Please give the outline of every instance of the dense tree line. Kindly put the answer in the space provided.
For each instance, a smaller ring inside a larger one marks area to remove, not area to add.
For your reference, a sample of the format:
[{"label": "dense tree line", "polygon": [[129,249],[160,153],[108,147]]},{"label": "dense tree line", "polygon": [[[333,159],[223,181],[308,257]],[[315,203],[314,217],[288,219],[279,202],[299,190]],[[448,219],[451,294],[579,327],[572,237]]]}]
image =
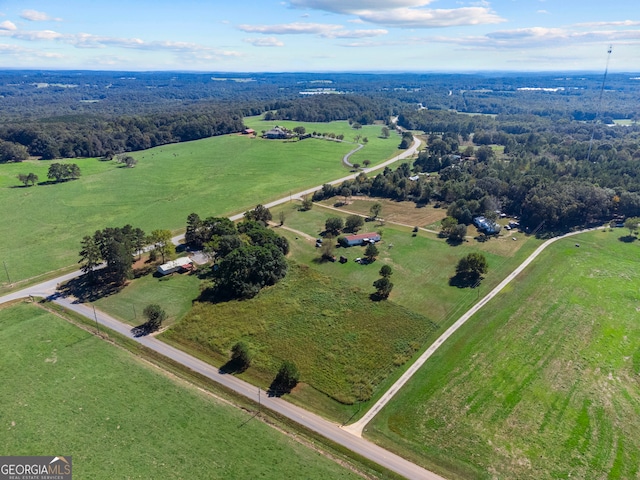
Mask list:
[{"label": "dense tree line", "polygon": [[[429,133],[428,144],[413,165],[403,164],[394,171],[388,168],[373,178],[362,175],[339,186],[326,185],[313,195],[314,200],[340,195],[366,195],[402,200],[410,200],[422,205],[432,201],[445,204],[448,216],[455,222],[442,233],[453,240],[463,236],[463,226],[470,224],[475,216],[482,215],[490,217],[498,210],[522,217],[521,224],[531,231],[538,227],[548,231],[558,231],[608,220],[616,215],[640,216],[640,178],[637,174],[637,164],[640,159],[640,129],[636,127],[614,127],[570,121],[558,122],[529,115],[480,117],[478,122],[473,121],[474,117],[447,112],[428,112],[424,110],[408,116],[415,123],[406,125],[412,129],[419,125]],[[499,154],[494,145],[504,146]]]},{"label": "dense tree line", "polygon": [[380,97],[373,98],[351,95],[315,95],[287,101],[282,101],[275,105],[273,110],[265,114],[265,120],[290,120],[310,122],[328,122],[338,120],[351,120],[356,123],[362,125],[372,124],[375,120],[387,121],[397,110],[390,101]]},{"label": "dense tree line", "polygon": [[0,126],[0,161],[22,161],[29,155],[38,156],[44,159],[111,156],[117,153],[141,150],[165,144],[192,140],[241,131],[244,127],[240,113],[220,109],[206,113],[193,113],[157,114],[145,116],[124,117],[108,120],[95,118],[90,120],[73,122],[62,121],[9,123]]}]

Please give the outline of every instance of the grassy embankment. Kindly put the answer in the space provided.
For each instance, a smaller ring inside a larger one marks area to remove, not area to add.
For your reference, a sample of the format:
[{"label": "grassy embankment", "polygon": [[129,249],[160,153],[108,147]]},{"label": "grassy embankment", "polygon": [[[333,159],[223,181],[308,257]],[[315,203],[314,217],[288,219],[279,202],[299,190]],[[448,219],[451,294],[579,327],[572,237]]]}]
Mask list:
[{"label": "grassy embankment", "polygon": [[637,245],[618,241],[624,231],[588,233],[560,241],[547,249],[518,279],[474,317],[437,352],[389,405],[369,425],[368,436],[376,442],[450,478],[510,478],[529,479],[584,478],[630,479],[638,477],[640,461],[640,327],[637,316],[640,308],[640,275],[637,268]]},{"label": "grassy embankment", "polygon": [[274,478],[359,478],[355,474],[260,421],[251,418],[251,413],[236,408],[189,384],[163,374],[143,361],[35,306],[21,304],[0,309],[0,401],[3,406],[0,416],[0,443],[4,452],[16,455],[49,455],[53,452],[73,456],[74,472],[78,478]]},{"label": "grassy embankment", "polygon": [[[46,181],[47,170],[52,161],[29,161],[18,164],[0,164],[0,203],[9,206],[3,213],[3,225],[0,229],[0,257],[6,263],[10,278],[13,283],[62,267],[75,265],[78,259],[79,243],[83,236],[108,226],[121,226],[128,223],[148,231],[159,229],[183,230],[188,214],[195,211],[203,216],[228,215],[281,196],[337,178],[348,173],[341,163],[342,156],[353,148],[352,144],[310,139],[299,142],[272,141],[238,135],[228,135],[179,144],[173,144],[130,154],[139,161],[135,168],[124,168],[114,162],[102,162],[95,159],[79,159],[65,160],[79,164],[82,174],[80,179],[59,184],[20,188],[16,176],[20,173],[36,172],[41,182]],[[389,139],[382,149],[372,141],[363,149],[375,163],[390,157],[398,150],[395,140]],[[3,270],[0,274],[0,287],[7,286],[8,280]],[[347,128],[347,122],[336,122]]]}]

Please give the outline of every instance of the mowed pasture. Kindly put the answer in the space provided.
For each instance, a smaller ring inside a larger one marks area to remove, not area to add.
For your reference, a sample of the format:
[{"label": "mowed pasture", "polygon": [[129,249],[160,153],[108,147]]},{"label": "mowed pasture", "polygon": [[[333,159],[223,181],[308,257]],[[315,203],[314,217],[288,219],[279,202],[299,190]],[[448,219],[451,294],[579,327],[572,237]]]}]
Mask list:
[{"label": "mowed pasture", "polygon": [[263,290],[258,296],[250,300],[216,303],[200,302],[179,322],[162,334],[160,338],[206,359],[216,365],[223,365],[228,360],[231,347],[238,341],[246,341],[256,356],[244,376],[263,387],[268,387],[285,359],[295,362],[301,373],[301,386],[292,393],[292,399],[344,422],[356,408],[342,408],[337,402],[349,405],[359,400],[366,400],[376,393],[381,383],[409,359],[434,332],[437,326],[422,316],[391,302],[374,302],[369,299],[369,292],[314,271],[306,266],[291,264],[286,278],[274,286]]},{"label": "mowed pasture", "polygon": [[2,405],[0,437],[3,453],[17,455],[44,455],[61,454],[73,456],[74,475],[78,478],[106,479],[119,478],[208,478],[213,479],[280,478],[361,478],[354,473],[259,420],[250,420],[252,414],[234,407],[181,381],[169,377],[128,353],[33,305],[20,304],[0,309],[0,401]]},{"label": "mowed pasture", "polygon": [[[17,164],[0,164],[0,204],[5,205],[0,233],[0,257],[6,264],[10,279],[14,282],[77,263],[81,237],[109,226],[122,226],[128,223],[149,232],[155,229],[179,230],[184,228],[188,213],[196,212],[205,217],[227,215],[339,177],[350,173],[342,164],[342,157],[354,147],[349,144],[312,139],[296,142],[272,141],[240,135],[228,135],[184,143],[168,145],[130,154],[139,161],[135,168],[125,168],[113,161],[102,162],[96,159],[76,159],[63,161],[79,164],[82,174],[80,179],[63,183],[21,188],[16,176],[20,173],[36,173],[41,183],[46,181],[48,167],[53,161],[29,161]],[[0,276],[0,286],[8,283],[4,270]]]},{"label": "mowed pasture", "polygon": [[[401,137],[394,129],[390,128],[390,137],[382,138],[381,133],[382,125],[364,125],[359,129],[355,129],[345,121],[337,121],[324,123],[310,122],[301,122],[281,120],[273,120],[265,121],[262,116],[245,117],[245,124],[249,127],[254,129],[259,136],[263,130],[269,130],[277,125],[290,129],[300,126],[304,127],[307,133],[329,134],[344,135],[343,145],[349,145],[347,152],[357,148],[356,136],[361,136],[359,143],[364,144],[364,148],[352,155],[349,160],[352,164],[359,163],[362,167],[364,160],[370,160],[372,166],[403,152],[398,147],[401,141]],[[324,140],[331,143],[340,143],[333,140]],[[365,136],[368,140],[365,144],[362,140]]]},{"label": "mowed pasture", "polygon": [[530,479],[585,478],[632,479],[640,475],[640,324],[637,319],[640,308],[640,274],[637,267],[638,244],[619,241],[626,231],[616,230],[587,233],[559,241],[550,247],[502,293],[492,301],[441,347],[416,375],[369,425],[366,435],[380,444],[450,478],[507,478]]}]

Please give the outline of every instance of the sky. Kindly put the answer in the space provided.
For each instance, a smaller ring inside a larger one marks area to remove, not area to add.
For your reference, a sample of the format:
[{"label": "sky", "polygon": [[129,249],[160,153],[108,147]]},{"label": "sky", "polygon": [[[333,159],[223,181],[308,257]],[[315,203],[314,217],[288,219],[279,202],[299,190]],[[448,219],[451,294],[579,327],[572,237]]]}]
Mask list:
[{"label": "sky", "polygon": [[640,0],[495,0],[491,1],[441,0],[181,0],[177,1],[157,0],[0,0],[0,69],[80,69],[85,70],[251,72],[388,71],[461,72],[490,71],[603,71],[607,62],[610,71],[640,72]]}]

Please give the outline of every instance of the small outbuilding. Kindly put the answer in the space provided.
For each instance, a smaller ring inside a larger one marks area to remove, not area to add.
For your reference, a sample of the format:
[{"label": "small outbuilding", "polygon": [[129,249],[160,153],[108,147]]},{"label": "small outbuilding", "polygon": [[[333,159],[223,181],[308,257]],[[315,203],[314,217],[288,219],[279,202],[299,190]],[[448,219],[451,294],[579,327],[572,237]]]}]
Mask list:
[{"label": "small outbuilding", "polygon": [[250,128],[246,128],[242,133],[246,135],[251,135],[255,134],[255,130]]},{"label": "small outbuilding", "polygon": [[157,267],[157,271],[162,275],[166,275],[182,270],[190,270],[193,265],[191,258],[187,257],[181,257],[177,259],[169,262],[168,262]]}]

